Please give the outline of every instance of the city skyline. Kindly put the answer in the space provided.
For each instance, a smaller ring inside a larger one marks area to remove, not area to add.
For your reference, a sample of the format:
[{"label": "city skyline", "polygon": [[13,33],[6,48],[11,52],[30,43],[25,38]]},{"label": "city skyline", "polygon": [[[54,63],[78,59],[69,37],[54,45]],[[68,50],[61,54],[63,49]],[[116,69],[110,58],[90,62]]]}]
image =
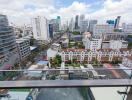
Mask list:
[{"label": "city skyline", "polygon": [[61,16],[62,20],[62,22],[64,22],[68,20],[70,20],[70,18],[75,17],[75,15],[85,14],[87,19],[95,19],[99,20],[100,23],[104,23],[106,20],[107,19],[114,19],[117,15],[121,16],[121,20],[122,22],[126,22],[128,23],[132,21],[130,20],[132,15],[130,12],[131,12],[132,8],[131,6],[132,2],[131,0],[91,0],[65,0],[65,4],[62,0],[46,0],[48,1],[42,0],[31,0],[33,1],[25,0],[18,1],[16,0],[11,1],[5,0],[1,0],[0,3],[0,13],[8,16],[10,23],[12,22],[18,25],[24,24],[28,24],[32,21],[30,19],[33,17],[40,16],[44,16],[48,18],[48,19],[52,18],[56,18],[56,16]]}]

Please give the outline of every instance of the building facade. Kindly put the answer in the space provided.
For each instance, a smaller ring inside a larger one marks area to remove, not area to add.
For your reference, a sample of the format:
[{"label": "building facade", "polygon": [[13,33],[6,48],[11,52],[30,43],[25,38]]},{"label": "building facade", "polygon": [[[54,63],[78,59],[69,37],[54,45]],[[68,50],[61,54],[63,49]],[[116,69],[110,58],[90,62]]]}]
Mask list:
[{"label": "building facade", "polygon": [[122,26],[123,32],[128,33],[132,33],[132,24],[127,24],[123,23]]},{"label": "building facade", "polygon": [[110,33],[114,32],[114,25],[109,25],[105,24],[107,25],[94,25],[93,31],[93,35],[96,37],[101,37],[103,33],[104,34]]},{"label": "building facade", "polygon": [[84,62],[84,61],[88,63],[92,62],[93,61],[97,60],[101,62],[111,62],[116,60],[121,61],[123,60],[121,59],[125,56],[130,56],[132,55],[132,51],[127,49],[114,50],[110,49],[100,49],[96,51],[92,51],[87,49],[63,49],[61,52],[62,61],[66,62],[70,60],[70,61],[74,61],[72,60],[76,59],[76,61],[80,62]]},{"label": "building facade", "polygon": [[116,49],[127,48],[128,46],[128,42],[127,41],[119,40],[110,40],[110,48],[112,49]]},{"label": "building facade", "polygon": [[91,38],[93,39],[87,38],[83,41],[84,46],[85,44],[85,49],[89,49],[93,51],[96,51],[97,49],[101,49],[102,41],[102,39],[97,39]]},{"label": "building facade", "polygon": [[117,16],[116,21],[115,19],[115,24],[114,28],[117,29],[119,28],[119,25],[121,16]]},{"label": "building facade", "polygon": [[19,55],[19,59],[21,60],[25,60],[23,59],[27,57],[31,54],[30,47],[30,40],[29,39],[19,38],[21,39],[16,39],[17,46]]},{"label": "building facade", "polygon": [[76,15],[75,20],[75,30],[78,29],[79,29],[79,15]]},{"label": "building facade", "polygon": [[48,22],[53,25],[53,32],[56,33],[54,32],[59,32],[60,30],[60,19],[52,19]]},{"label": "building facade", "polygon": [[93,51],[95,51],[99,49],[101,49],[102,41],[102,39],[100,39],[92,38],[90,33],[89,32],[85,32],[83,35],[83,39],[82,40],[85,47],[85,49],[89,49]]},{"label": "building facade", "polygon": [[85,19],[85,15],[80,15],[79,25],[80,29],[80,32],[87,32],[88,28],[88,20]]},{"label": "building facade", "polygon": [[16,44],[15,36],[14,32],[13,27],[9,26],[8,24],[8,20],[6,16],[7,15],[0,15],[0,69],[11,69],[14,65],[17,61],[18,63],[18,54]]},{"label": "building facade", "polygon": [[53,24],[49,24],[49,36],[52,40],[53,36]]},{"label": "building facade", "polygon": [[91,20],[89,21],[88,30],[89,32],[93,33],[94,26],[97,24],[97,20]]},{"label": "building facade", "polygon": [[49,39],[49,35],[48,26],[47,19],[45,17],[41,17],[39,16],[37,17],[32,19],[33,35],[33,36],[36,40],[40,40],[44,41]]}]

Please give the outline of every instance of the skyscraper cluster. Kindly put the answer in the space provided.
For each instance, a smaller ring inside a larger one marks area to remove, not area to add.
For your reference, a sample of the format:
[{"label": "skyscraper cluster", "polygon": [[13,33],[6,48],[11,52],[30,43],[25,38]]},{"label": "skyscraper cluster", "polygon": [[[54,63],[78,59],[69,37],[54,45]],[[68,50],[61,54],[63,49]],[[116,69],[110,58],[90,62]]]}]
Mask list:
[{"label": "skyscraper cluster", "polygon": [[81,14],[83,15],[78,16],[80,15],[76,15],[74,20],[74,18],[73,17],[70,21],[69,26],[70,31],[78,31],[82,32],[91,31],[93,30],[93,27],[96,23],[97,25],[97,20],[91,20],[87,21],[89,20],[85,18],[85,15]]},{"label": "skyscraper cluster", "polygon": [[61,30],[61,20],[60,16],[56,16],[58,17],[55,19],[48,20],[48,19],[42,16],[38,16],[38,17],[32,19],[32,23],[33,33],[33,37],[37,40],[47,41],[53,38],[54,35]]}]

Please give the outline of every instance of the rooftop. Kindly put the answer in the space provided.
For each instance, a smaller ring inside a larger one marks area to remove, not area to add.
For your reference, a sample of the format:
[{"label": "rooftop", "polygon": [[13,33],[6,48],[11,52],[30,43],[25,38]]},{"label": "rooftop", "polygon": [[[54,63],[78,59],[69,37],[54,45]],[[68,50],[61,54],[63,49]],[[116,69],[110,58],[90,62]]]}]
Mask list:
[{"label": "rooftop", "polygon": [[19,38],[21,39],[16,39],[16,43],[21,43],[28,40],[29,39],[23,38]]}]

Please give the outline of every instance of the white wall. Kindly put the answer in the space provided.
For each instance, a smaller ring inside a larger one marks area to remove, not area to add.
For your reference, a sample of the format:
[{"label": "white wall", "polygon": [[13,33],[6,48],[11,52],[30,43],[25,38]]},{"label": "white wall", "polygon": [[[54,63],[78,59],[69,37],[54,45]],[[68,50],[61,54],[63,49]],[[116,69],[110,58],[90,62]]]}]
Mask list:
[{"label": "white wall", "polygon": [[49,38],[48,26],[47,19],[44,17],[42,17],[38,16],[38,17],[32,19],[33,35],[33,37],[38,40],[48,40]]}]

